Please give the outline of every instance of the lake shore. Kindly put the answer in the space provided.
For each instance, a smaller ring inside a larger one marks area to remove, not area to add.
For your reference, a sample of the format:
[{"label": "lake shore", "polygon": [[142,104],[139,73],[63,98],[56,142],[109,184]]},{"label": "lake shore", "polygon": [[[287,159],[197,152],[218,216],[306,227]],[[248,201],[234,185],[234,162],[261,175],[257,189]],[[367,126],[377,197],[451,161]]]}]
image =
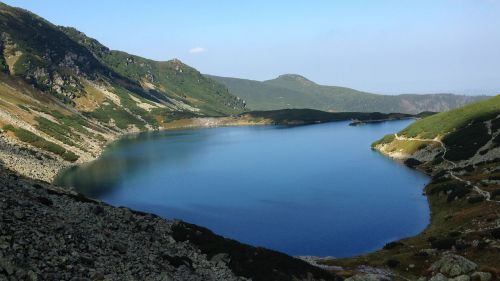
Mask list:
[{"label": "lake shore", "polygon": [[[330,113],[311,110],[280,110],[273,112],[250,112],[235,116],[221,117],[205,117],[182,119],[175,120],[165,123],[158,129],[148,128],[141,131],[136,129],[126,132],[111,134],[106,135],[108,140],[104,143],[92,142],[93,153],[76,154],[81,157],[74,163],[66,161],[43,150],[28,145],[16,139],[13,135],[8,132],[0,132],[0,160],[5,167],[22,175],[27,177],[52,183],[60,172],[73,166],[85,164],[95,160],[101,155],[108,145],[125,136],[135,134],[151,131],[223,127],[234,126],[288,125],[293,126],[341,121],[355,120],[358,122],[363,122],[361,119],[365,118],[364,122],[372,122],[371,114],[367,114],[361,113],[361,117],[357,117],[358,113],[349,113],[338,116],[334,113]],[[392,114],[386,114],[387,118],[377,119],[377,122],[407,119],[408,115]]]}]

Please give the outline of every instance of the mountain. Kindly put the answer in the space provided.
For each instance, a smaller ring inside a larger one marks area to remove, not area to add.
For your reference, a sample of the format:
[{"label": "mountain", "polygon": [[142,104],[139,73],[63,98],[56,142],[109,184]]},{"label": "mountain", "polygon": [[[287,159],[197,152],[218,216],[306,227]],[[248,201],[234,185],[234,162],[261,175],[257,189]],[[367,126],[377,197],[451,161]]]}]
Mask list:
[{"label": "mountain", "polygon": [[377,95],[343,87],[319,85],[302,76],[294,74],[285,74],[271,80],[259,81],[208,75],[207,76],[222,83],[228,87],[230,92],[244,100],[249,108],[253,110],[267,110],[291,108],[308,108],[329,111],[383,112],[388,113],[392,112],[409,113],[414,114],[425,111],[440,112],[459,107],[471,102],[486,98],[482,96],[463,96],[448,94],[433,94],[419,95],[415,94],[393,95]]},{"label": "mountain", "polygon": [[1,40],[0,46],[2,52],[1,67],[5,73],[18,77],[40,90],[51,94],[67,104],[78,105],[78,98],[84,98],[92,93],[87,87],[89,83],[108,88],[112,90],[162,104],[173,109],[187,109],[213,115],[229,114],[242,111],[243,107],[237,98],[229,94],[225,87],[203,76],[199,72],[177,60],[158,62],[121,52],[110,50],[95,40],[72,28],[56,26],[27,11],[2,4],[0,8]]},{"label": "mountain", "polygon": [[[242,99],[230,94],[225,86],[203,75],[195,69],[175,59],[161,62],[150,60],[122,52],[110,50],[98,42],[73,28],[57,26],[28,11],[0,3],[0,126],[5,147],[9,147],[8,141],[18,140],[27,145],[24,151],[32,151],[25,156],[34,159],[30,170],[24,174],[40,173],[43,167],[38,167],[35,160],[41,158],[54,166],[67,165],[60,161],[81,162],[96,158],[107,142],[125,133],[156,129],[168,126],[174,120],[191,117],[224,116],[241,113],[246,109]],[[22,161],[13,156],[20,151],[3,148],[11,152],[1,158],[6,166],[13,168]],[[50,153],[44,156],[37,155],[45,151]],[[53,177],[57,169],[49,173]]]},{"label": "mountain", "polygon": [[[430,181],[424,188],[423,194],[428,197],[431,213],[430,225],[420,235],[389,243],[381,250],[359,258],[327,261],[329,265],[353,267],[360,265],[387,266],[409,280],[416,280],[424,271],[430,280],[447,280],[458,275],[445,269],[454,266],[465,279],[482,280],[474,276],[481,275],[490,276],[492,280],[499,277],[500,259],[498,259],[498,250],[500,238],[499,215],[500,205],[500,95],[446,112],[437,114],[418,120],[399,132],[388,135],[373,144],[373,148],[388,156],[403,162],[410,167],[418,169],[430,176]],[[465,263],[471,266],[464,268]]]}]

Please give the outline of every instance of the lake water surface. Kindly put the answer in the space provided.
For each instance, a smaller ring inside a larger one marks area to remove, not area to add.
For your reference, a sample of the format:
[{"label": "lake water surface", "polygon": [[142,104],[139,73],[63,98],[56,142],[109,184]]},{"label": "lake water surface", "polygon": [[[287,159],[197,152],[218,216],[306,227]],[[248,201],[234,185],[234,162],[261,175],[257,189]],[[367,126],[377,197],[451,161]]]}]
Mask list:
[{"label": "lake water surface", "polygon": [[429,181],[428,177],[387,158],[370,149],[370,144],[386,134],[399,131],[411,122],[406,120],[353,127],[344,122],[292,127],[271,126],[235,127],[155,132],[126,137],[110,146],[98,160],[81,167],[71,169],[60,175],[59,184],[74,186],[80,192],[111,204],[154,213],[167,218],[176,218],[206,227],[221,235],[257,246],[262,246],[294,255],[307,255],[344,257],[365,253],[379,248],[389,241],[419,233],[429,223],[429,210],[426,198],[422,194],[422,188]]}]

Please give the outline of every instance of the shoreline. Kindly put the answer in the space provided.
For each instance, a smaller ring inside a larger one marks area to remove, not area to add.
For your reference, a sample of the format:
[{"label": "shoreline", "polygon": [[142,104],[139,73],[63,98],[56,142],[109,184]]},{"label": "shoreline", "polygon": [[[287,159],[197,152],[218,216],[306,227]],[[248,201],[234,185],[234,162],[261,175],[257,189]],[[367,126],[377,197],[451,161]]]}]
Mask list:
[{"label": "shoreline", "polygon": [[[121,139],[127,137],[147,133],[192,129],[204,129],[226,127],[263,126],[274,125],[270,122],[252,122],[242,123],[232,120],[227,119],[233,117],[204,117],[202,118],[179,119],[165,124],[176,123],[182,123],[187,121],[191,123],[187,125],[181,125],[173,124],[173,126],[163,127],[158,129],[129,132],[117,135],[113,139],[107,140],[104,145],[100,146],[100,151],[93,158],[61,167],[49,183],[55,185],[55,182],[60,175],[67,170],[76,167],[89,164],[90,163],[97,160],[104,152],[108,147]],[[67,188],[73,190],[73,187],[62,187]],[[204,123],[199,123],[204,121]]]},{"label": "shoreline", "polygon": [[[54,185],[57,178],[64,172],[69,169],[90,163],[98,159],[109,146],[123,138],[140,134],[175,130],[198,129],[203,129],[227,127],[263,126],[282,125],[297,126],[318,124],[336,122],[347,122],[352,121],[347,126],[354,126],[366,124],[415,119],[418,117],[389,118],[363,121],[361,120],[353,121],[353,119],[322,121],[309,122],[297,121],[292,120],[288,122],[275,122],[270,119],[250,119],[239,116],[236,117],[206,117],[182,119],[175,120],[164,124],[169,126],[164,126],[158,129],[128,132],[114,136],[114,137],[101,146],[99,152],[93,157],[80,162],[60,167],[49,183]],[[359,122],[355,125],[351,125],[355,122]]]}]

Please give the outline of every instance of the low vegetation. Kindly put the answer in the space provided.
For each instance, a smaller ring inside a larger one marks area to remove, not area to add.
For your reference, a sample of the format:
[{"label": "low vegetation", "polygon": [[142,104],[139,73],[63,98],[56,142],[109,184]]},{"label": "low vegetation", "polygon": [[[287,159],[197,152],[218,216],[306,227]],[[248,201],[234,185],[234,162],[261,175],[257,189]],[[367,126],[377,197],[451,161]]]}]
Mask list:
[{"label": "low vegetation", "polygon": [[304,124],[317,123],[348,120],[366,122],[386,120],[395,120],[408,118],[412,118],[414,115],[394,113],[387,114],[375,112],[376,113],[350,112],[328,112],[310,109],[281,109],[283,110],[260,111],[253,111],[239,115],[247,118],[256,119],[266,119],[278,124],[284,124],[291,123]]},{"label": "low vegetation", "polygon": [[7,125],[3,127],[4,130],[13,132],[17,138],[21,141],[29,144],[40,149],[51,152],[60,156],[66,161],[75,162],[79,157],[71,151],[68,151],[64,148],[52,142],[48,141],[37,135],[25,129],[21,128],[16,128],[11,125]]}]

